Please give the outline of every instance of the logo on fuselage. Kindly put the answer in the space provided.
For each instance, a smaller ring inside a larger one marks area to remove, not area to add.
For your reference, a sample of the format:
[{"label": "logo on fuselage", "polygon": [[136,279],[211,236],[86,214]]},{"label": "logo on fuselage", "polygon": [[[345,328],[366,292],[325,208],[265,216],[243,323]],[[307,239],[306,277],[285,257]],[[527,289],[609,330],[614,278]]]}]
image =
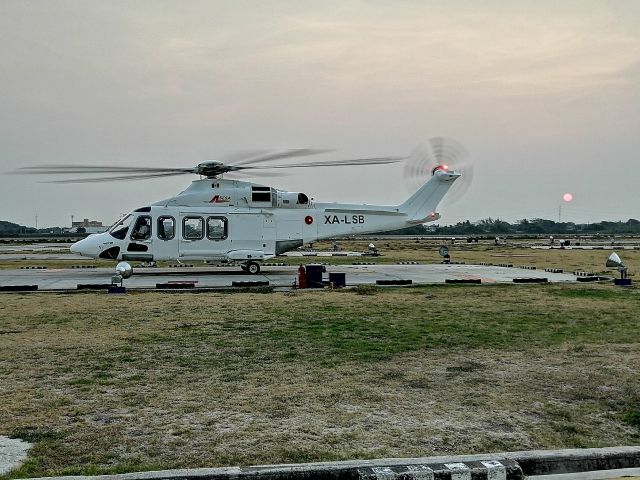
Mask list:
[{"label": "logo on fuselage", "polygon": [[230,196],[222,195],[217,195],[217,194],[213,196],[209,203],[229,203],[230,201]]}]

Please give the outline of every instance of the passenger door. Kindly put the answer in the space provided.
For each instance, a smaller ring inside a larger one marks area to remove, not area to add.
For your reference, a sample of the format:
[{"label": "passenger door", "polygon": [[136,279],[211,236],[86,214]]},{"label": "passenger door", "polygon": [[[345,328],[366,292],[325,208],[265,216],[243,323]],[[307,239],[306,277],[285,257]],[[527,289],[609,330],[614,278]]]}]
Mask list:
[{"label": "passenger door", "polygon": [[159,215],[154,223],[155,230],[153,248],[154,260],[176,260],[178,257],[178,236],[177,232],[178,228],[177,221],[173,215]]},{"label": "passenger door", "polygon": [[207,258],[210,251],[207,247],[207,243],[205,239],[205,217],[199,214],[181,214],[179,225],[179,258]]}]

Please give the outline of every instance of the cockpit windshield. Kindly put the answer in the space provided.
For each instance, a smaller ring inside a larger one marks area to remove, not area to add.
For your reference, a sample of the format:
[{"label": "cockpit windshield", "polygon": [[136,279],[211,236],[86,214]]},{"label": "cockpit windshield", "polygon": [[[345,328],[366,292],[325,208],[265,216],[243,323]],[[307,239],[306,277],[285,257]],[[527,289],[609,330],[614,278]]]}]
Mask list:
[{"label": "cockpit windshield", "polygon": [[108,233],[112,235],[115,238],[122,240],[126,237],[130,224],[133,218],[132,214],[129,214],[119,220],[115,223],[109,228]]}]

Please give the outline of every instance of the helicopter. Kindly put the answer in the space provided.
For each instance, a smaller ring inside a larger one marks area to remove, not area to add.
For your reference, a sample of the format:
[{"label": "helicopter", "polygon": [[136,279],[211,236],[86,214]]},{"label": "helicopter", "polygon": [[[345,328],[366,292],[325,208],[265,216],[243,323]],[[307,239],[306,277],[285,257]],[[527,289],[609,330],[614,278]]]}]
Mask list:
[{"label": "helicopter", "polygon": [[[18,173],[51,174],[108,174],[101,177],[57,180],[50,183],[70,183],[144,179],[191,174],[200,175],[185,190],[176,195],[136,209],[118,220],[105,233],[93,234],[71,245],[70,252],[86,257],[124,262],[190,261],[199,260],[237,263],[248,274],[260,273],[260,263],[309,243],[320,240],[399,229],[441,219],[436,207],[463,173],[449,166],[465,159],[468,155],[463,147],[452,139],[437,137],[429,140],[428,148],[420,147],[408,156],[352,159],[344,161],[315,161],[290,164],[272,164],[277,160],[324,153],[328,150],[297,149],[257,155],[227,163],[220,161],[205,161],[192,168],[166,168],[56,165],[21,168]],[[405,161],[405,176],[413,180],[419,178],[420,186],[406,201],[397,205],[378,205],[316,202],[304,192],[288,191],[231,177],[271,169],[379,165]],[[465,177],[470,180],[470,167]]]}]

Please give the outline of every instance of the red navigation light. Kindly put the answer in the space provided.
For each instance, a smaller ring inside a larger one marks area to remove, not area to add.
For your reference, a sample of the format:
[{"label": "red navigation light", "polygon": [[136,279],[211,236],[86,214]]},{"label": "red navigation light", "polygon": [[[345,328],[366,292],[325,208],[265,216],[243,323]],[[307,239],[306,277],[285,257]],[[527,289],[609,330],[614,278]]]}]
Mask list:
[{"label": "red navigation light", "polygon": [[432,169],[432,175],[433,175],[438,171],[448,171],[449,168],[448,165],[444,164],[439,164]]},{"label": "red navigation light", "polygon": [[314,220],[312,216],[306,216],[305,218],[305,222],[307,225],[311,225],[312,224]]}]

